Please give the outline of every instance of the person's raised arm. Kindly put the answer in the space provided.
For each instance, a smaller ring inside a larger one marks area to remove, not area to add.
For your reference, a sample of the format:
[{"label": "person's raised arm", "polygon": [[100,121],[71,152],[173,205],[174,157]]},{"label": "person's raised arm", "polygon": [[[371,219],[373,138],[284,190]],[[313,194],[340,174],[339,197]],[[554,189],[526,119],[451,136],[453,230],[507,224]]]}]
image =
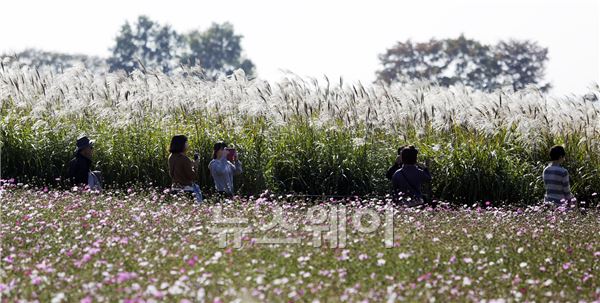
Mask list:
[{"label": "person's raised arm", "polygon": [[398,163],[394,163],[387,171],[386,173],[386,177],[388,180],[392,180],[394,174],[399,168],[400,170],[400,165]]},{"label": "person's raised arm", "polygon": [[242,164],[236,157],[234,166],[235,166],[234,173],[235,175],[239,175],[243,172],[242,165]]}]

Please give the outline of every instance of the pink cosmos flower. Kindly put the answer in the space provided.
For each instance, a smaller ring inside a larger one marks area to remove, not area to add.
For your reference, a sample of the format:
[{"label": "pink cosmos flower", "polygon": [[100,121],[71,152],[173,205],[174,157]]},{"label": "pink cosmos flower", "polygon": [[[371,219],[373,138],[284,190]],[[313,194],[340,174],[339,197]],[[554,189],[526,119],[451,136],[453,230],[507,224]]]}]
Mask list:
[{"label": "pink cosmos flower", "polygon": [[515,286],[519,284],[522,280],[521,279],[517,274],[513,279],[512,281],[512,285]]},{"label": "pink cosmos flower", "polygon": [[54,270],[51,265],[46,264],[46,263],[45,259],[43,262],[36,264],[36,266],[35,267],[40,270],[47,273],[55,271]]},{"label": "pink cosmos flower", "polygon": [[117,274],[116,279],[117,283],[122,283],[135,278],[137,277],[137,275],[136,273],[128,272],[121,272]]},{"label": "pink cosmos flower", "polygon": [[74,263],[77,268],[82,267],[85,263],[89,262],[92,258],[92,255],[90,254],[85,254],[82,258]]},{"label": "pink cosmos flower", "polygon": [[426,281],[430,279],[432,274],[433,273],[429,272],[427,273],[422,275],[418,277],[417,281],[419,282]]},{"label": "pink cosmos flower", "polygon": [[43,281],[41,277],[36,277],[38,276],[34,277],[31,279],[31,283],[34,285],[38,285],[42,283],[42,281]]},{"label": "pink cosmos flower", "polygon": [[191,267],[193,267],[195,265],[199,258],[198,256],[195,256],[191,258],[186,261],[187,264]]},{"label": "pink cosmos flower", "polygon": [[594,276],[590,274],[586,272],[583,274],[582,281],[584,283],[593,277]]}]

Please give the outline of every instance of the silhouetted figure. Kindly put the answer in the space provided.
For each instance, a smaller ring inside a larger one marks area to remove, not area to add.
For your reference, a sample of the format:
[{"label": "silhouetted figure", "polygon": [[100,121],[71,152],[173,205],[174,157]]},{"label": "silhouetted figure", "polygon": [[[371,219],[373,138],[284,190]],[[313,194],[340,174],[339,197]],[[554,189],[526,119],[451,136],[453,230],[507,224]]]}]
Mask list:
[{"label": "silhouetted figure", "polygon": [[404,200],[409,202],[408,205],[418,205],[424,203],[423,196],[421,189],[422,184],[426,182],[430,182],[432,178],[427,167],[424,165],[417,165],[418,150],[413,146],[408,146],[402,150],[401,154],[402,160],[402,168],[395,172],[392,178],[394,189],[396,193],[401,193]]},{"label": "silhouetted figure", "polygon": [[388,169],[386,173],[386,178],[391,181],[394,174],[394,173],[402,167],[402,159],[401,155],[402,151],[406,146],[401,146],[403,147],[398,148],[397,155],[396,159],[393,165]]},{"label": "silhouetted figure", "polygon": [[100,190],[102,187],[102,177],[100,171],[91,171],[92,167],[93,149],[94,141],[85,136],[78,138],[76,144],[75,157],[69,162],[68,177],[67,175],[69,181],[72,186],[87,186],[93,190]]}]

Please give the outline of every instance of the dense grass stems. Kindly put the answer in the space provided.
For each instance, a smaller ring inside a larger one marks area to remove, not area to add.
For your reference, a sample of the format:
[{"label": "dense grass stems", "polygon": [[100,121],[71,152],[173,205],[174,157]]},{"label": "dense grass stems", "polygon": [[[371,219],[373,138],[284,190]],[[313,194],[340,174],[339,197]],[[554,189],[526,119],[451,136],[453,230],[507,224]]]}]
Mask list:
[{"label": "dense grass stems", "polygon": [[568,153],[566,165],[571,174],[573,191],[580,200],[588,201],[600,187],[600,104],[573,97],[550,99],[533,90],[487,94],[460,87],[444,88],[422,83],[389,86],[334,83],[328,80],[303,79],[291,75],[284,81],[274,84],[259,80],[247,80],[242,71],[213,83],[201,80],[193,69],[182,69],[170,76],[157,72],[134,72],[131,76],[115,73],[96,75],[83,68],[74,68],[57,74],[5,67],[0,73],[1,174],[4,178],[13,177],[22,182],[60,186],[65,174],[65,164],[72,155],[75,138],[83,133],[96,140],[97,168],[103,171],[109,185],[123,188],[135,183],[169,186],[166,170],[168,138],[177,133],[187,133],[193,148],[201,153],[200,184],[206,192],[212,187],[207,166],[210,160],[212,144],[218,140],[227,140],[238,148],[246,172],[237,180],[241,194],[259,193],[266,189],[282,192],[347,195],[360,194],[386,195],[390,185],[384,177],[384,171],[394,160],[397,146],[409,143],[418,146],[423,157],[431,160],[434,180],[431,187],[435,197],[459,204],[490,201],[534,204],[543,196],[541,173],[548,159],[547,151],[553,144],[565,144]]}]

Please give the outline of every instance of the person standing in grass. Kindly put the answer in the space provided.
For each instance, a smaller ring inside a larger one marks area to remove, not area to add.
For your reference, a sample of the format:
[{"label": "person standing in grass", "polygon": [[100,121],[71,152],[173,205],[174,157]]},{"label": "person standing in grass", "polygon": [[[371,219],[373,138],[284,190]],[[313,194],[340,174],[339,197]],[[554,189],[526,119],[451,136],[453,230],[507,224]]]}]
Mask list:
[{"label": "person standing in grass", "polygon": [[172,180],[172,188],[186,192],[190,192],[194,194],[197,203],[201,203],[203,199],[202,193],[198,184],[195,182],[198,178],[197,168],[198,164],[198,157],[196,154],[193,162],[188,156],[187,158],[186,153],[189,148],[188,140],[185,135],[177,135],[172,137],[169,150],[170,154],[168,161],[169,175]]},{"label": "person standing in grass", "polygon": [[402,168],[395,172],[392,178],[392,182],[394,186],[395,193],[404,195],[402,197],[411,199],[407,201],[410,206],[419,205],[424,203],[423,195],[421,189],[422,184],[426,182],[430,182],[432,178],[427,167],[424,165],[417,165],[418,150],[413,146],[408,146],[401,151],[402,164]]},{"label": "person standing in grass", "polygon": [[401,146],[397,151],[397,156],[395,161],[393,165],[388,169],[386,173],[386,178],[391,181],[394,174],[394,173],[402,167],[402,155],[401,157],[402,151],[406,146]]},{"label": "person standing in grass", "polygon": [[214,145],[213,160],[210,162],[208,167],[215,184],[216,191],[221,195],[228,197],[232,197],[234,193],[233,177],[242,173],[242,166],[240,161],[239,161],[237,153],[231,150],[227,149],[227,144],[223,142],[218,142]]},{"label": "person standing in grass", "polygon": [[570,181],[568,171],[560,165],[565,161],[566,156],[566,152],[563,146],[555,145],[550,150],[550,157],[551,161],[547,167],[543,170],[543,180],[546,193],[545,194],[544,201],[556,204],[562,204],[569,201],[574,198],[570,189]]},{"label": "person standing in grass", "polygon": [[77,139],[76,144],[75,156],[69,163],[67,179],[68,179],[71,186],[87,186],[93,190],[100,190],[102,186],[101,181],[101,173],[98,171],[91,171],[92,166],[93,150],[94,141],[89,139],[86,135]]}]

